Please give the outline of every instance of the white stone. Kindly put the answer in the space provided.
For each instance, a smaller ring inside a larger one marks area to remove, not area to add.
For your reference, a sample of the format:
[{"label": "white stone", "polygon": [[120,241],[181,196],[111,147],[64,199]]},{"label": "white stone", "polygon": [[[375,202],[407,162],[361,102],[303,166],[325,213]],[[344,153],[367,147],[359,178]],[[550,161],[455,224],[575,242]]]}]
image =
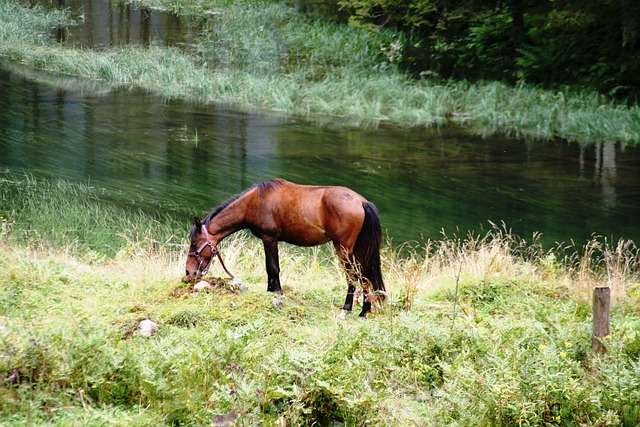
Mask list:
[{"label": "white stone", "polygon": [[282,299],[274,298],[272,300],[272,304],[276,310],[281,310],[284,304],[284,302]]},{"label": "white stone", "polygon": [[208,282],[204,280],[201,281],[194,285],[194,292],[200,292],[207,289],[212,288],[211,284]]},{"label": "white stone", "polygon": [[154,333],[155,330],[159,329],[159,325],[151,320],[150,319],[141,320],[138,326],[139,328],[139,334],[142,336],[147,337],[151,337]]},{"label": "white stone", "polygon": [[349,311],[343,309],[339,315],[336,317],[340,320],[345,320]]},{"label": "white stone", "polygon": [[237,289],[241,291],[245,291],[247,288],[243,283],[241,279],[237,277],[234,277],[231,282],[231,284],[232,288]]}]

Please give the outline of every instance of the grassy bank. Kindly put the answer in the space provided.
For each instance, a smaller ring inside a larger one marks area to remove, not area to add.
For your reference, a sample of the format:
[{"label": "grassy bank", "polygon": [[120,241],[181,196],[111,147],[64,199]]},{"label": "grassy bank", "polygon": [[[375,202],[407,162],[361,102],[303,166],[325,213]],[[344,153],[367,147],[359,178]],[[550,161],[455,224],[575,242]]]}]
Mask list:
[{"label": "grassy bank", "polygon": [[640,107],[618,105],[593,93],[551,92],[524,85],[512,87],[499,83],[441,82],[427,79],[415,82],[399,71],[395,65],[402,52],[397,49],[398,35],[384,32],[368,33],[363,30],[309,19],[279,2],[220,2],[216,1],[178,2],[144,1],[149,6],[174,9],[177,13],[204,16],[211,10],[217,14],[205,25],[201,40],[191,53],[174,48],[129,48],[97,51],[66,48],[58,45],[47,37],[51,28],[68,23],[69,17],[64,14],[47,12],[43,9],[19,7],[17,1],[10,0],[1,4],[0,56],[44,70],[102,80],[114,84],[137,85],[164,96],[193,98],[201,101],[308,116],[333,116],[366,123],[388,122],[404,126],[463,125],[473,132],[485,134],[505,134],[544,139],[560,137],[573,141],[588,142],[611,140],[632,143],[640,142]]},{"label": "grassy bank", "polygon": [[[524,242],[498,226],[484,236],[444,237],[419,248],[383,248],[383,272],[390,294],[388,307],[365,320],[336,318],[347,286],[330,248],[303,249],[282,245],[280,254],[285,295],[279,304],[266,290],[261,243],[245,235],[238,235],[220,245],[227,267],[243,279],[246,290],[221,289],[193,295],[180,280],[184,268],[183,225],[108,206],[100,189],[5,174],[0,188],[2,200],[0,246],[0,424],[7,425],[317,425],[385,426],[434,425],[637,425],[640,421],[637,403],[640,398],[640,297],[639,254],[634,244],[594,239],[579,251],[569,248],[543,252],[537,245]],[[605,356],[592,353],[590,291],[596,285],[610,285],[613,296],[612,329]],[[139,322],[146,318],[160,327],[150,339],[139,334]],[[61,216],[55,207],[63,199],[71,200]],[[224,276],[217,265],[211,274]]]}]

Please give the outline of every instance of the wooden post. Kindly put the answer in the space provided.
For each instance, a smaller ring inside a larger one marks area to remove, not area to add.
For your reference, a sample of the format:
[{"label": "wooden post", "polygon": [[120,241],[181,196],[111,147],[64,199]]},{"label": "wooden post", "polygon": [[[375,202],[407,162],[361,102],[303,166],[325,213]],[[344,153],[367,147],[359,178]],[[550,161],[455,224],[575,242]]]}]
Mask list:
[{"label": "wooden post", "polygon": [[595,287],[593,295],[593,327],[592,348],[599,353],[605,353],[607,350],[604,344],[602,343],[601,338],[608,336],[610,333],[610,287]]}]

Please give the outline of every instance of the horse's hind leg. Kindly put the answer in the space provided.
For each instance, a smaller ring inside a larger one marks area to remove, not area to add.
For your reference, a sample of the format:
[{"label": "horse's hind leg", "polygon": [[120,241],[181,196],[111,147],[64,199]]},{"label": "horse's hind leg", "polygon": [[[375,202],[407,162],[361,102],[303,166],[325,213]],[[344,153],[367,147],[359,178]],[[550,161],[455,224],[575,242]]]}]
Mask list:
[{"label": "horse's hind leg", "polygon": [[352,311],[353,308],[354,294],[356,290],[356,284],[361,284],[362,286],[364,298],[363,307],[359,317],[365,317],[371,308],[371,304],[367,298],[367,290],[362,281],[364,280],[360,271],[360,265],[353,254],[349,254],[343,249],[339,252],[341,262],[345,270],[348,286],[346,298],[341,317],[345,317],[348,312]]},{"label": "horse's hind leg", "polygon": [[350,261],[349,263],[350,269],[347,271],[350,288],[354,288],[359,285],[362,290],[363,300],[362,309],[358,317],[366,317],[371,310],[371,304],[368,293],[370,286],[369,279],[364,274],[362,270],[363,266],[362,262],[358,258],[354,253],[349,256]]},{"label": "horse's hind leg", "polygon": [[359,317],[366,317],[367,315],[371,310],[371,303],[368,298],[368,292],[366,288],[367,287],[363,285],[363,305],[361,313],[360,311]]},{"label": "horse's hind leg", "polygon": [[365,317],[371,309],[371,303],[368,298],[368,292],[365,280],[359,270],[359,264],[355,261],[344,266],[347,271],[348,291],[343,311],[352,311],[353,305],[354,295],[356,291],[356,284],[359,284],[363,293],[363,305],[359,317]]},{"label": "horse's hind leg", "polygon": [[354,276],[349,270],[351,268],[349,263],[345,265],[347,280],[348,288],[344,306],[343,305],[343,310],[349,312],[352,310],[355,290],[356,289],[354,285],[355,281]]},{"label": "horse's hind leg", "polygon": [[336,244],[335,246],[341,263],[345,271],[348,286],[347,293],[344,305],[340,317],[344,318],[348,313],[352,311],[353,305],[354,296],[355,288],[354,284],[356,281],[354,270],[351,263],[353,256],[347,253],[346,249],[343,248]]}]

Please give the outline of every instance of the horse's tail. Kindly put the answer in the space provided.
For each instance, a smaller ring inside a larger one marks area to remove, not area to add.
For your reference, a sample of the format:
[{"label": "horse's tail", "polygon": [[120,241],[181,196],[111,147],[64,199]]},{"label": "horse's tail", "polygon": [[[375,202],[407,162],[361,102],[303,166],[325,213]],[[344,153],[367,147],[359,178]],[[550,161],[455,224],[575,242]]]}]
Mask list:
[{"label": "horse's tail", "polygon": [[353,251],[356,258],[359,261],[362,275],[370,281],[379,298],[383,299],[386,295],[385,288],[381,272],[380,250],[382,239],[382,233],[380,221],[377,210],[374,204],[370,202],[364,202],[363,207],[365,211],[365,216],[361,231],[357,238]]}]

